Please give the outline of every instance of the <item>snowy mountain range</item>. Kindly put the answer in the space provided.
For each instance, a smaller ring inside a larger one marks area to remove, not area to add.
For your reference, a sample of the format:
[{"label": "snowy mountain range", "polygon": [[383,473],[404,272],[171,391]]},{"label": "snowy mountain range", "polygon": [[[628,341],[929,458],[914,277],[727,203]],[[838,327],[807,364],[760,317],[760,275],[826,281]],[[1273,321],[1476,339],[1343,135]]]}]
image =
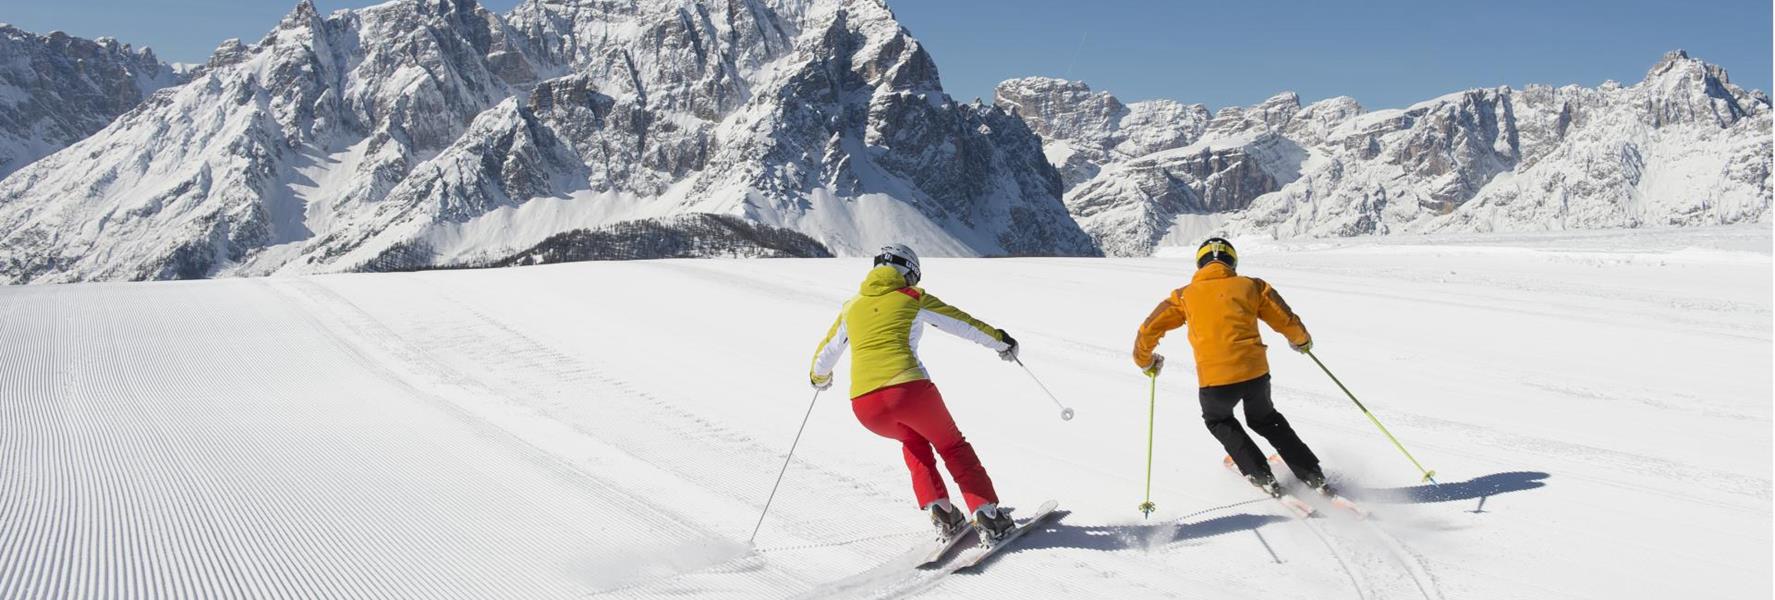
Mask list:
[{"label": "snowy mountain range", "polygon": [[1034,77],[1004,82],[991,105],[957,103],[943,92],[935,63],[880,0],[528,0],[502,16],[467,0],[404,0],[323,15],[305,0],[259,42],[226,41],[202,67],[180,71],[114,40],[89,41],[1,28],[0,112],[0,277],[11,283],[160,279],[517,264],[595,258],[859,255],[889,240],[910,243],[928,255],[1144,255],[1214,233],[1281,238],[1451,231],[1529,230],[1767,222],[1770,202],[1770,100],[1731,85],[1724,70],[1675,51],[1636,85],[1472,89],[1401,109],[1368,111],[1347,97],[1307,104],[1288,92],[1251,107],[1209,108],[1166,100],[1126,103],[1076,82]]},{"label": "snowy mountain range", "polygon": [[672,224],[685,215],[718,214],[806,234],[835,254],[863,254],[890,240],[905,241],[932,255],[1095,254],[1097,249],[1062,206],[1060,177],[1043,158],[1040,138],[998,106],[957,103],[944,94],[930,56],[879,0],[764,0],[621,2],[590,0],[530,0],[501,16],[469,0],[403,0],[323,16],[305,0],[261,41],[224,43],[190,83],[155,94],[103,130],[0,181],[0,277],[15,282],[165,279],[498,263],[558,234],[640,220]]},{"label": "snowy mountain range", "polygon": [[1109,255],[1145,255],[1170,244],[1192,246],[1209,232],[1274,238],[1348,236],[1395,233],[1521,231],[1767,222],[1770,218],[1771,116],[1769,96],[1734,86],[1723,69],[1676,51],[1664,56],[1637,85],[1621,85],[1471,89],[1398,109],[1367,111],[1346,96],[1303,105],[1295,94],[1283,93],[1254,106],[1225,108],[1211,114],[1206,107],[1163,100],[1127,103],[1080,83],[1046,78],[1004,81],[996,90],[996,104],[1017,112],[1045,140],[1044,151],[1063,174],[1068,209]]},{"label": "snowy mountain range", "polygon": [[39,36],[0,22],[0,179],[24,166],[91,135],[159,89],[178,84],[183,79],[172,66],[161,62],[149,49],[138,51],[109,37],[91,41],[56,32]]}]

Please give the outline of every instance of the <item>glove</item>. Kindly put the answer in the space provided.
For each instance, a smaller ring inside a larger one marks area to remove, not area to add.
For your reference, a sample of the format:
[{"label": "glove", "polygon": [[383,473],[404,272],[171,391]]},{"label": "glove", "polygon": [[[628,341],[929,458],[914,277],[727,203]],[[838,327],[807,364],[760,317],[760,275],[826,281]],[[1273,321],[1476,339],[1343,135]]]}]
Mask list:
[{"label": "glove", "polygon": [[1165,360],[1162,355],[1155,353],[1152,356],[1152,363],[1142,372],[1150,377],[1157,377],[1162,370]]},{"label": "glove", "polygon": [[1304,353],[1311,351],[1313,347],[1313,342],[1311,338],[1306,341],[1297,345],[1291,345],[1290,347],[1297,352]]},{"label": "glove", "polygon": [[1010,362],[1017,361],[1020,349],[1019,343],[1005,331],[1001,329],[998,332],[1003,342],[1007,343],[1008,347],[998,353],[999,357],[1006,362]]},{"label": "glove", "polygon": [[833,376],[829,374],[823,376],[814,374],[810,376],[810,385],[817,391],[824,391],[830,388],[833,383]]}]

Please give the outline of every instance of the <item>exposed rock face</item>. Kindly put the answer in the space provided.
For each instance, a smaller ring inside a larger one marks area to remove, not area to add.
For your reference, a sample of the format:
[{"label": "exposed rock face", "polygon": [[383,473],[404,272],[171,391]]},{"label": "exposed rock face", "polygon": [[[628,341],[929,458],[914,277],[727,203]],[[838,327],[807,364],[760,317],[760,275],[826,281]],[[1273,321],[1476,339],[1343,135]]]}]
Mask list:
[{"label": "exposed rock face", "polygon": [[1245,209],[1255,197],[1276,191],[1293,180],[1294,174],[1289,168],[1305,152],[1291,140],[1273,132],[1266,132],[1218,147],[1207,141],[1114,164],[1068,194],[1068,206],[1088,232],[1096,237],[1106,254],[1128,256],[1145,255],[1175,230],[1177,218],[1186,215],[1230,214]]},{"label": "exposed rock face", "polygon": [[1724,70],[1677,51],[1666,55],[1639,84],[1625,88],[1606,84],[1598,89],[1532,87],[1512,95],[1519,117],[1516,122],[1526,137],[1543,142],[1525,147],[1523,168],[1484,187],[1460,210],[1425,223],[1424,230],[1491,231],[1656,226],[1692,226],[1770,221],[1772,140],[1770,100],[1763,92],[1748,92],[1730,83]]},{"label": "exposed rock face", "polygon": [[149,49],[138,51],[111,38],[87,40],[56,32],[40,36],[0,23],[0,179],[26,165],[94,133],[159,89],[179,83],[181,78],[172,67],[159,61]]},{"label": "exposed rock face", "polygon": [[682,214],[719,214],[804,233],[838,254],[866,253],[888,241],[904,241],[931,255],[1094,254],[1098,249],[1064,210],[1059,174],[1043,159],[1039,140],[1022,122],[997,107],[957,104],[944,94],[929,56],[878,1],[763,0],[612,2],[600,0],[530,0],[501,17],[468,0],[399,0],[374,7],[322,16],[306,0],[255,46],[226,42],[193,82],[161,95],[87,139],[0,182],[0,274],[15,282],[174,278],[480,263],[512,255],[557,233]]},{"label": "exposed rock face", "polygon": [[[393,3],[322,18],[306,0],[250,51],[227,45],[192,82],[156,96],[93,136],[0,181],[0,213],[6,254],[0,272],[15,281],[195,278],[261,259],[268,247],[303,243],[337,234],[330,226],[364,212],[387,209],[384,196],[422,161],[454,141],[476,115],[512,93],[521,80],[507,79],[494,68],[494,57],[511,51],[502,21],[469,2],[432,0]],[[295,258],[286,246],[279,259]]]},{"label": "exposed rock face", "polygon": [[1077,84],[1043,79],[1014,80],[1000,85],[999,104],[1017,110],[1042,136],[1051,156],[1070,173],[1088,174],[1067,187],[1066,205],[1108,254],[1144,255],[1161,245],[1191,245],[1212,232],[1277,237],[1369,235],[1406,232],[1532,230],[1765,222],[1769,219],[1771,116],[1768,96],[1731,86],[1724,70],[1677,51],[1665,56],[1636,86],[1471,89],[1400,109],[1366,112],[1350,98],[1333,98],[1302,107],[1295,94],[1281,94],[1253,107],[1228,107],[1217,112],[1195,139],[1128,158],[1105,148],[1118,130],[1115,98]]},{"label": "exposed rock face", "polygon": [[1096,176],[1103,165],[1188,145],[1202,136],[1211,117],[1206,107],[1200,104],[1185,105],[1169,100],[1157,100],[1124,104],[1107,92],[1093,92],[1083,83],[1040,77],[1033,77],[1002,82],[995,91],[995,103],[1015,111],[1046,141],[1049,160],[1062,172],[1064,185],[1069,189]]}]

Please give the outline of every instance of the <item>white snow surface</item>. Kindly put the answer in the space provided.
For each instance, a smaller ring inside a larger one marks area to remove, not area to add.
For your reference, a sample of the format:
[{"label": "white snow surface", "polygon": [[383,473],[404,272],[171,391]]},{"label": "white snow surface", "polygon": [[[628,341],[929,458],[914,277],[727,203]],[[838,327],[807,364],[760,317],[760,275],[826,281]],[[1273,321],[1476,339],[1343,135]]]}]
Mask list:
[{"label": "white snow surface", "polygon": [[897,444],[865,432],[837,393],[820,397],[755,546],[745,544],[810,397],[804,373],[813,345],[868,267],[863,259],[619,261],[491,270],[0,287],[0,597],[444,597],[1421,598],[1767,598],[1771,595],[1771,229],[1761,225],[1679,230],[1257,242],[1242,245],[1243,271],[1275,284],[1316,336],[1318,354],[1442,482],[1431,488],[1314,365],[1269,332],[1276,402],[1347,492],[1378,514],[1366,523],[1336,515],[1296,522],[1221,469],[1221,450],[1199,423],[1188,348],[1175,333],[1160,348],[1174,359],[1158,387],[1152,519],[1140,519],[1148,386],[1127,358],[1135,325],[1193,270],[1187,259],[927,259],[926,289],[1019,337],[1025,363],[1078,414],[1066,423],[1024,372],[963,341],[928,335],[923,358],[1008,505],[1030,508],[1051,497],[1068,512],[975,575],[943,576],[896,566],[929,526],[913,502]]}]

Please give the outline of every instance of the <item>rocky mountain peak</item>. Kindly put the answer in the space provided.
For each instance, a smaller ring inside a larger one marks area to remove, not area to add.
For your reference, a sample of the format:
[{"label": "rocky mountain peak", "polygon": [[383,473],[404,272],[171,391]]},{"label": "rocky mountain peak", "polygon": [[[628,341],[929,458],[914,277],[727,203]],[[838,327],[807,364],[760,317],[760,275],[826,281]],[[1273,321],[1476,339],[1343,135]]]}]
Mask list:
[{"label": "rocky mountain peak", "polygon": [[1770,213],[1771,138],[1768,95],[1731,86],[1724,70],[1676,50],[1661,58],[1637,85],[1499,87],[1464,90],[1401,108],[1369,111],[1348,97],[1326,99],[1302,107],[1298,95],[1284,92],[1252,106],[1225,107],[1215,112],[1197,136],[1180,136],[1131,156],[1121,152],[1116,127],[1055,126],[1084,114],[1126,128],[1129,118],[1100,117],[1111,95],[1062,82],[1031,78],[1002,83],[1000,98],[1044,136],[1045,151],[1068,179],[1067,207],[1107,253],[1141,255],[1161,245],[1192,243],[1213,232],[1274,237],[1371,235],[1415,231],[1622,227],[1766,221]]},{"label": "rocky mountain peak", "polygon": [[1769,111],[1767,96],[1749,93],[1731,84],[1725,68],[1691,57],[1686,51],[1678,49],[1665,54],[1648,72],[1644,80],[1635,87],[1641,89],[1647,97],[1646,122],[1656,128],[1675,123],[1705,122],[1720,127],[1729,127],[1745,117]]},{"label": "rocky mountain peak", "polygon": [[1100,166],[1110,161],[1140,156],[1162,149],[1188,144],[1202,136],[1210,117],[1205,105],[1187,105],[1170,100],[1158,100],[1124,103],[1109,92],[1093,91],[1086,83],[1046,77],[1030,77],[1003,82],[995,88],[995,104],[1020,116],[1044,141],[1045,152],[1061,173],[1064,185],[1069,189],[1095,176]]},{"label": "rocky mountain peak", "polygon": [[246,57],[252,49],[237,38],[231,38],[222,42],[212,53],[205,65],[206,69],[213,69],[235,63]]},{"label": "rocky mountain peak", "polygon": [[1727,97],[1735,95],[1731,90],[1729,75],[1723,67],[1691,57],[1685,50],[1674,50],[1664,55],[1653,67],[1648,70],[1642,84],[1665,88],[1691,86],[1718,97]]},{"label": "rocky mountain peak", "polygon": [[1654,79],[1662,74],[1679,67],[1699,62],[1691,58],[1689,54],[1684,49],[1675,49],[1664,54],[1648,71],[1645,79]]},{"label": "rocky mountain peak", "polygon": [[182,82],[182,77],[147,48],[138,49],[112,38],[88,40],[57,32],[39,36],[5,24],[0,27],[0,85],[0,178],[93,133],[142,102],[155,91]]},{"label": "rocky mountain peak", "polygon": [[277,29],[293,29],[311,27],[322,18],[312,0],[299,0],[295,7],[280,22]]},{"label": "rocky mountain peak", "polygon": [[1229,106],[1217,111],[1207,126],[1208,133],[1224,135],[1255,131],[1275,132],[1284,129],[1301,108],[1299,96],[1294,92],[1289,91],[1276,94],[1256,105],[1248,107]]},{"label": "rocky mountain peak", "polygon": [[1005,81],[995,87],[994,103],[1018,114],[1037,133],[1047,139],[1060,139],[1084,141],[1107,148],[1114,145],[1113,134],[1119,127],[1119,121],[1128,115],[1129,109],[1114,96],[1105,92],[1093,92],[1086,83],[1045,77],[1032,77]]}]

